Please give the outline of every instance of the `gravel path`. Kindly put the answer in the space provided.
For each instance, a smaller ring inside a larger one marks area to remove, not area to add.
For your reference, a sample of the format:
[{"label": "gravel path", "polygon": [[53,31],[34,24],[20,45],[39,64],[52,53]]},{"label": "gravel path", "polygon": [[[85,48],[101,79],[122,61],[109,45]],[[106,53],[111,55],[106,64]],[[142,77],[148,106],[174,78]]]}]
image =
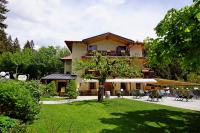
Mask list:
[{"label": "gravel path", "polygon": [[[123,98],[145,102],[158,104],[170,106],[193,110],[200,111],[200,99],[198,100],[194,99],[187,102],[185,100],[183,101],[175,101],[175,98],[171,97],[166,97],[161,99],[163,100],[159,100],[159,102],[155,102],[147,101],[148,97],[146,96],[139,99],[132,98],[134,97],[132,96],[124,96]],[[60,104],[69,103],[77,101],[91,100],[95,100],[96,99],[97,101],[97,96],[78,96],[78,98],[76,99],[70,99],[55,101],[40,101],[41,104]],[[117,98],[117,96],[112,96],[109,98],[114,99],[112,98]]]},{"label": "gravel path", "polygon": [[188,101],[187,103],[186,100],[180,101],[175,101],[175,98],[173,97],[166,97],[162,98],[163,99],[158,101],[158,102],[147,101],[148,97],[146,95],[145,97],[138,99],[133,99],[133,97],[125,97],[132,100],[142,101],[145,102],[158,104],[170,106],[177,107],[181,108],[194,110],[196,111],[200,111],[200,99],[196,100],[198,99],[193,99]]}]

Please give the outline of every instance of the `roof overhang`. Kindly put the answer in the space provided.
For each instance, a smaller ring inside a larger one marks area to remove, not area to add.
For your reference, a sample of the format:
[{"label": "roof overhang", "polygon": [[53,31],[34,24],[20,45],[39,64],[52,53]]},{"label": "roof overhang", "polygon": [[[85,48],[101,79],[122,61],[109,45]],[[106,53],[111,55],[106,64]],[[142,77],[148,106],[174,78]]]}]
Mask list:
[{"label": "roof overhang", "polygon": [[164,79],[156,78],[154,79],[158,82],[152,84],[154,85],[169,86],[200,86],[200,84],[188,82],[180,81],[172,80]]},{"label": "roof overhang", "polygon": [[66,40],[65,42],[67,46],[71,53],[72,51],[72,47],[73,43],[77,43],[90,44],[104,40],[110,40],[121,43],[125,45],[127,45],[131,47],[131,46],[136,45],[142,45],[143,47],[144,43],[143,42],[135,41],[132,40],[118,35],[108,32],[103,34],[102,34],[91,37],[84,39],[81,41],[70,41]]},{"label": "roof overhang", "polygon": [[[154,79],[148,79],[136,78],[130,79],[118,78],[116,79],[107,79],[106,82],[110,82],[115,83],[119,82],[126,83],[154,83],[158,82]],[[100,82],[98,80],[94,79],[86,79],[82,80],[82,82]]]},{"label": "roof overhang", "polygon": [[132,40],[118,35],[108,32],[103,34],[102,34],[88,38],[82,40],[84,43],[89,44],[97,42],[103,40],[110,40],[121,43],[126,45],[133,44],[136,42]]},{"label": "roof overhang", "polygon": [[[187,82],[173,80],[163,79],[156,78],[154,79],[149,79],[135,78],[131,79],[123,78],[118,78],[114,79],[107,79],[106,82],[119,83],[117,82],[121,83],[119,82],[124,83],[148,83],[153,85],[168,86],[200,86],[200,84]],[[86,79],[82,80],[82,82],[99,82],[98,80],[94,79]]]},{"label": "roof overhang", "polygon": [[72,60],[72,55],[68,55],[70,56],[66,56],[62,58],[60,59],[62,60]]},{"label": "roof overhang", "polygon": [[44,77],[41,78],[41,80],[65,80],[76,79],[77,75],[65,74],[51,74],[49,75],[48,75]]}]

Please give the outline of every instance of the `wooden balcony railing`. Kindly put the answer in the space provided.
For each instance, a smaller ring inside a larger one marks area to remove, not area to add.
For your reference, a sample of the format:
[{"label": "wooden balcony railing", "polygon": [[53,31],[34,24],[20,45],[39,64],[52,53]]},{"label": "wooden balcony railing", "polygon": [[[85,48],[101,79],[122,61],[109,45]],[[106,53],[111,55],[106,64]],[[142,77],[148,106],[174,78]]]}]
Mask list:
[{"label": "wooden balcony railing", "polygon": [[[111,51],[107,50],[107,51],[100,50],[96,51],[100,53],[104,56],[130,56],[130,55],[129,51],[124,51],[126,50],[122,51],[124,50],[118,51]],[[86,55],[87,56],[94,56],[94,51],[88,51]]]}]

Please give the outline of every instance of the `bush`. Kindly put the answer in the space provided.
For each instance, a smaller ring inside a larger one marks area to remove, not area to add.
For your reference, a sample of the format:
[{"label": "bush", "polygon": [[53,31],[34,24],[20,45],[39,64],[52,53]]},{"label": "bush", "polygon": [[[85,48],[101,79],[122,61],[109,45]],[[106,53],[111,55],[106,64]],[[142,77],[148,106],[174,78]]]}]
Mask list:
[{"label": "bush", "polygon": [[10,129],[14,127],[18,124],[18,121],[15,119],[9,118],[8,116],[4,116],[0,115],[0,132],[8,132],[9,130]]},{"label": "bush", "polygon": [[33,81],[23,82],[22,82],[24,86],[25,86],[28,91],[29,89],[29,91],[36,102],[39,102],[40,100],[40,98],[42,94],[42,85],[38,82],[40,81],[36,81],[32,80]]},{"label": "bush", "polygon": [[76,99],[78,95],[78,93],[76,89],[77,89],[75,80],[70,80],[67,87],[66,95],[71,99]]},{"label": "bush", "polygon": [[57,96],[58,94],[56,91],[56,85],[54,81],[53,81],[46,85],[45,89],[44,87],[45,91],[44,89],[44,95],[47,96]]},{"label": "bush", "polygon": [[8,80],[0,80],[0,114],[2,114],[10,117],[13,118],[21,120],[25,123],[26,122],[31,122],[39,112],[40,110],[40,106],[38,102],[36,102],[36,101],[30,92],[26,87],[26,86],[21,83],[20,81]]},{"label": "bush", "polygon": [[0,115],[0,133],[9,133],[7,132],[12,133],[25,133],[26,131],[26,126],[25,124],[21,124],[19,120],[10,118],[11,117],[5,116]]}]

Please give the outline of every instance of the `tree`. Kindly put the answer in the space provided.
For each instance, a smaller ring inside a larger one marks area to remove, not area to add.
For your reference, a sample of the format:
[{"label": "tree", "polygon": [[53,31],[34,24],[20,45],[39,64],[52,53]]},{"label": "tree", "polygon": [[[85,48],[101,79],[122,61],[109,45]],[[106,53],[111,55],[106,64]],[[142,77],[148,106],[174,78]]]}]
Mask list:
[{"label": "tree", "polygon": [[21,51],[20,45],[18,39],[19,38],[15,38],[14,42],[13,43],[13,49],[15,52],[19,51],[17,52]]},{"label": "tree", "polygon": [[[102,56],[100,53],[96,52],[95,51],[94,56],[92,59],[84,60],[77,60],[75,63],[75,70],[78,71],[82,78],[91,79],[95,79],[99,81],[98,102],[104,101],[103,100],[104,84],[107,78],[122,77],[129,77],[131,78],[136,77],[141,75],[141,71],[139,65],[134,61],[127,59],[111,58],[106,56]],[[96,71],[91,73],[87,70],[91,70]]]},{"label": "tree", "polygon": [[[148,38],[146,41],[145,45],[148,55],[148,60],[150,67],[154,68],[158,67],[164,70],[168,69],[173,72],[173,71],[178,72],[177,75],[183,77],[181,78],[187,77],[186,75],[191,72],[199,71],[200,69],[200,49],[199,45],[200,39],[200,0],[196,0],[191,6],[187,6],[180,9],[181,10],[172,9],[168,11],[163,20],[161,20],[155,29],[158,38],[152,39]],[[174,77],[176,76],[171,76]]]},{"label": "tree", "polygon": [[6,50],[10,52],[13,52],[13,43],[11,35],[9,35],[7,41],[6,45],[7,44],[6,48],[7,46]]},{"label": "tree", "polygon": [[30,42],[30,47],[33,51],[34,47],[34,41],[32,39]]},{"label": "tree", "polygon": [[7,45],[8,43],[6,34],[4,30],[7,26],[4,22],[6,18],[5,14],[8,12],[8,9],[6,9],[6,4],[9,3],[5,0],[0,0],[0,53],[5,52],[3,51],[7,51]]},{"label": "tree", "polygon": [[15,74],[21,73],[25,74],[29,74],[31,79],[39,79],[44,75],[56,72],[63,72],[63,66],[64,68],[63,62],[59,59],[68,54],[67,50],[64,48],[56,48],[52,46],[47,47],[43,47],[38,50],[33,50],[29,48],[26,48],[21,51],[17,47],[19,47],[17,37],[13,43],[15,47],[15,43],[16,45],[16,51],[12,52],[5,52],[5,51],[1,54],[0,55],[0,71],[11,71],[17,73]]},{"label": "tree", "polygon": [[29,41],[27,39],[27,42],[25,44],[23,49],[31,49],[31,45]]},{"label": "tree", "polygon": [[0,30],[2,30],[6,28],[7,26],[4,22],[6,18],[5,14],[9,11],[6,7],[7,2],[8,4],[7,0],[0,0]]}]

